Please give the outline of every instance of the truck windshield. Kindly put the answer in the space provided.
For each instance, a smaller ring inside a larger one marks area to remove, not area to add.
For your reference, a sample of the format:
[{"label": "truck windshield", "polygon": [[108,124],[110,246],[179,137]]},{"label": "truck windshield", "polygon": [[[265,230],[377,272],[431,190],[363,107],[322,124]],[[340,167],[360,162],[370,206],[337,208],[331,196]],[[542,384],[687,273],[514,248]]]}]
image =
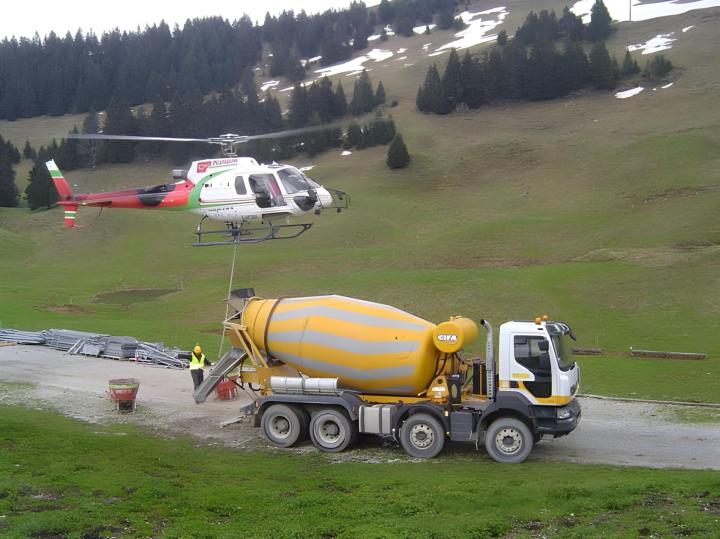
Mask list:
[{"label": "truck windshield", "polygon": [[570,371],[575,365],[575,361],[571,345],[569,342],[569,337],[566,335],[550,335],[557,355],[558,363],[559,368],[563,371]]}]

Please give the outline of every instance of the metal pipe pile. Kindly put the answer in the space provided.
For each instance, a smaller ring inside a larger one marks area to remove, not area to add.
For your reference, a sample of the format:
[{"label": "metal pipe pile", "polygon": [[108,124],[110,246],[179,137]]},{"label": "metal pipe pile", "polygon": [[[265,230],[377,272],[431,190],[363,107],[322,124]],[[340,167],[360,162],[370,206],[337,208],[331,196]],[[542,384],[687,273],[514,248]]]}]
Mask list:
[{"label": "metal pipe pile", "polygon": [[81,339],[92,339],[100,337],[106,337],[106,335],[62,329],[51,329],[44,332],[47,346],[61,350],[68,351]]},{"label": "metal pipe pile", "polygon": [[12,329],[0,329],[0,342],[4,342],[20,344],[45,344],[46,340],[44,332],[40,331],[38,332],[24,331]]},{"label": "metal pipe pile", "polygon": [[18,344],[35,344],[47,346],[74,354],[124,360],[132,360],[145,364],[166,368],[185,369],[189,363],[189,353],[178,349],[165,347],[163,343],[152,343],[140,341],[132,337],[124,336],[114,336],[92,333],[58,329],[53,329],[36,332],[32,332],[9,329],[0,329],[0,342],[10,342]]}]

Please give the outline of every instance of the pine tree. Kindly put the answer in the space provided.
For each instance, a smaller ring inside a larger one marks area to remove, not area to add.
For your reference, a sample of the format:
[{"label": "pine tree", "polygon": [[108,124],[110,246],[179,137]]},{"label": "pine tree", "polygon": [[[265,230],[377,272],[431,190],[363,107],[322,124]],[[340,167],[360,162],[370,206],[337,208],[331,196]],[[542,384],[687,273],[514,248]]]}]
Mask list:
[{"label": "pine tree", "polygon": [[[81,162],[79,147],[79,139],[69,138],[61,140],[61,145],[62,149],[60,153],[64,156],[60,165],[64,170],[71,171],[76,169],[80,166]],[[72,134],[78,134],[79,132],[76,124],[71,131]]]},{"label": "pine tree", "polygon": [[386,163],[390,169],[403,168],[409,164],[410,158],[407,148],[403,140],[402,135],[398,133],[394,138],[388,149]]},{"label": "pine tree", "polygon": [[484,77],[484,70],[482,65],[478,62],[474,60],[467,50],[461,64],[460,73],[460,84],[461,88],[460,101],[466,104],[469,108],[474,109],[479,107],[487,101],[487,86]]},{"label": "pine tree", "polygon": [[356,81],[354,87],[353,95],[350,106],[351,113],[355,116],[370,112],[374,107],[375,97],[369,75],[365,69]]},{"label": "pine tree", "polygon": [[30,144],[29,140],[26,140],[26,143],[23,149],[23,158],[28,159],[35,159],[37,155],[36,151],[35,150]]},{"label": "pine tree", "polygon": [[636,61],[631,57],[629,50],[626,50],[621,70],[621,78],[629,77],[640,73],[640,68]]},{"label": "pine tree", "polygon": [[386,96],[384,88],[382,81],[379,81],[375,94],[374,105],[378,106],[386,102]]},{"label": "pine tree", "polygon": [[451,50],[441,84],[443,98],[434,111],[441,114],[446,114],[452,112],[459,102],[462,91],[461,84],[461,67],[457,51],[453,48]]},{"label": "pine tree", "polygon": [[359,146],[362,142],[362,130],[360,126],[356,123],[352,122],[348,127],[346,135],[347,144],[349,148],[353,148]]},{"label": "pine tree", "polygon": [[416,103],[418,110],[425,112],[433,112],[439,108],[442,97],[442,90],[440,78],[437,68],[435,64],[431,64],[428,69],[423,86],[419,88]]},{"label": "pine tree", "polygon": [[292,128],[298,128],[306,126],[309,120],[310,114],[308,103],[308,96],[306,88],[298,83],[296,83],[293,89],[290,101],[288,117],[289,126]]},{"label": "pine tree", "polygon": [[391,115],[387,119],[385,123],[385,137],[379,142],[384,145],[390,143],[394,138],[396,134],[396,128],[395,123]]},{"label": "pine tree", "polygon": [[344,90],[340,81],[338,81],[336,87],[334,95],[333,104],[333,116],[337,117],[341,117],[346,115],[348,110],[348,106]]},{"label": "pine tree", "polygon": [[558,23],[561,35],[565,35],[567,39],[574,42],[581,41],[585,31],[585,27],[581,18],[571,11],[567,5],[563,10],[563,14]]},{"label": "pine tree", "polygon": [[603,0],[596,0],[591,10],[591,20],[586,30],[587,38],[591,41],[603,41],[609,36],[612,30],[612,20]]},{"label": "pine tree", "polygon": [[0,207],[16,207],[18,204],[19,195],[15,180],[15,173],[10,163],[0,159]]},{"label": "pine tree", "polygon": [[43,207],[49,208],[57,202],[58,196],[44,162],[52,157],[41,148],[38,154],[38,159],[29,174],[29,182],[25,190],[25,195],[27,199],[30,209],[33,210]]},{"label": "pine tree", "polygon": [[[105,133],[112,135],[133,135],[137,134],[137,123],[127,103],[124,99],[112,99],[106,112],[106,118]],[[136,143],[129,141],[114,141],[106,143],[106,157],[109,162],[114,163],[128,163],[134,161],[136,154]]]},{"label": "pine tree", "polygon": [[506,45],[508,41],[508,38],[506,30],[502,30],[498,33],[496,41],[498,45],[502,47]]},{"label": "pine tree", "polygon": [[[171,130],[170,120],[165,101],[159,93],[155,98],[152,104],[152,109],[143,126],[143,131],[146,136],[165,137],[170,136]],[[157,156],[165,152],[166,148],[166,143],[162,142],[151,142],[146,147],[146,151],[151,154]]]},{"label": "pine tree", "polygon": [[647,62],[643,75],[648,78],[655,80],[659,80],[671,71],[673,68],[672,62],[663,55],[658,53],[652,60]]},{"label": "pine tree", "polygon": [[612,60],[607,49],[603,43],[598,42],[594,44],[590,52],[590,79],[595,89],[613,89],[616,85],[616,78]]}]

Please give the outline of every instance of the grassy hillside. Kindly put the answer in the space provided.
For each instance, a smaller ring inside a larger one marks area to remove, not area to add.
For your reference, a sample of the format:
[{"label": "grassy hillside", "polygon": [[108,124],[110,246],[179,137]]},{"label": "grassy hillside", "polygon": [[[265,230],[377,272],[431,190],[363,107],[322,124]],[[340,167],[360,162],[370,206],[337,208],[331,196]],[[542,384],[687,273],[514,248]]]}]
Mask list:
[{"label": "grassy hillside", "polygon": [[[444,117],[419,114],[414,109],[415,92],[431,59],[420,57],[406,70],[375,65],[371,77],[384,82],[389,98],[400,102],[392,111],[414,159],[408,168],[393,172],[384,167],[385,148],[358,151],[345,158],[334,152],[295,164],[316,164],[311,175],[324,184],[349,191],[352,205],[348,213],[321,215],[312,231],[295,240],[239,248],[235,286],[252,286],[262,296],[338,293],[389,303],[436,322],[458,313],[498,323],[547,313],[572,324],[583,346],[601,346],[618,360],[588,359],[584,382],[586,391],[676,398],[718,400],[709,383],[696,383],[720,375],[720,340],[716,337],[720,312],[720,227],[717,216],[720,205],[720,43],[715,39],[720,13],[717,9],[621,26],[608,45],[619,54],[626,44],[647,40],[661,31],[676,30],[678,39],[666,54],[679,68],[674,86],[619,101],[610,93],[590,92],[551,102],[500,104]],[[232,248],[191,248],[196,217],[182,214],[135,211],[107,211],[93,227],[68,231],[61,228],[61,210],[31,213],[24,209],[0,209],[0,324],[25,328],[65,327],[133,335],[188,347],[199,340],[212,352],[220,345],[217,331],[224,312]],[[83,190],[160,183],[170,178],[168,163],[141,163],[76,171],[67,176]],[[618,357],[630,347],[707,352],[711,358],[702,362],[632,360]],[[122,304],[96,303],[95,294],[129,288],[159,288],[176,290],[151,300]],[[530,8],[513,3],[506,27],[512,32]],[[426,35],[409,39],[395,38],[384,45],[419,49]],[[80,223],[93,221],[96,209],[80,212]],[[696,26],[685,35],[678,30],[691,24]]]}]

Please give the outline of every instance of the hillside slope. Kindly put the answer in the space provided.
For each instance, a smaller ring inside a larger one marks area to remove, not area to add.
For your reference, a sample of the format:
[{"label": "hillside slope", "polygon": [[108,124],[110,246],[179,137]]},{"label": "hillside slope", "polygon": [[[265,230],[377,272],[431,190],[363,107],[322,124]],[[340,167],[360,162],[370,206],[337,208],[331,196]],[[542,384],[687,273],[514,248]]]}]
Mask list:
[{"label": "hillside slope", "polygon": [[[400,103],[392,112],[414,158],[409,168],[391,172],[384,166],[385,148],[376,148],[341,157],[339,151],[295,162],[299,165],[315,164],[311,175],[324,184],[349,191],[352,205],[347,213],[322,215],[312,230],[296,240],[239,248],[235,286],[252,286],[262,296],[338,293],[389,303],[436,322],[458,313],[496,323],[545,313],[572,323],[582,346],[601,346],[616,356],[631,347],[706,352],[712,357],[701,365],[679,365],[675,370],[690,378],[720,372],[717,321],[720,314],[720,226],[717,219],[720,198],[720,43],[716,38],[720,8],[636,23],[622,23],[607,45],[619,56],[627,43],[638,43],[672,30],[678,39],[666,54],[678,67],[672,87],[646,91],[629,99],[616,99],[612,93],[586,93],[551,102],[500,104],[443,117],[416,113],[413,102],[428,63],[446,58],[417,55],[409,68],[373,66],[372,78],[384,82],[389,99]],[[0,209],[0,324],[26,328],[67,327],[125,334],[187,346],[201,340],[211,352],[217,347],[233,249],[190,247],[196,218],[184,214],[132,211],[108,211],[88,229],[62,230],[60,210],[30,213],[25,209]],[[67,176],[84,190],[165,182],[170,168],[166,163],[141,163],[76,171]],[[110,290],[161,288],[169,293],[147,298],[131,293],[117,303],[99,303],[96,295]],[[505,24],[511,32],[528,10],[513,4]],[[388,43],[401,48],[423,36],[391,39]],[[82,212],[81,221],[93,221],[94,210]]]}]

